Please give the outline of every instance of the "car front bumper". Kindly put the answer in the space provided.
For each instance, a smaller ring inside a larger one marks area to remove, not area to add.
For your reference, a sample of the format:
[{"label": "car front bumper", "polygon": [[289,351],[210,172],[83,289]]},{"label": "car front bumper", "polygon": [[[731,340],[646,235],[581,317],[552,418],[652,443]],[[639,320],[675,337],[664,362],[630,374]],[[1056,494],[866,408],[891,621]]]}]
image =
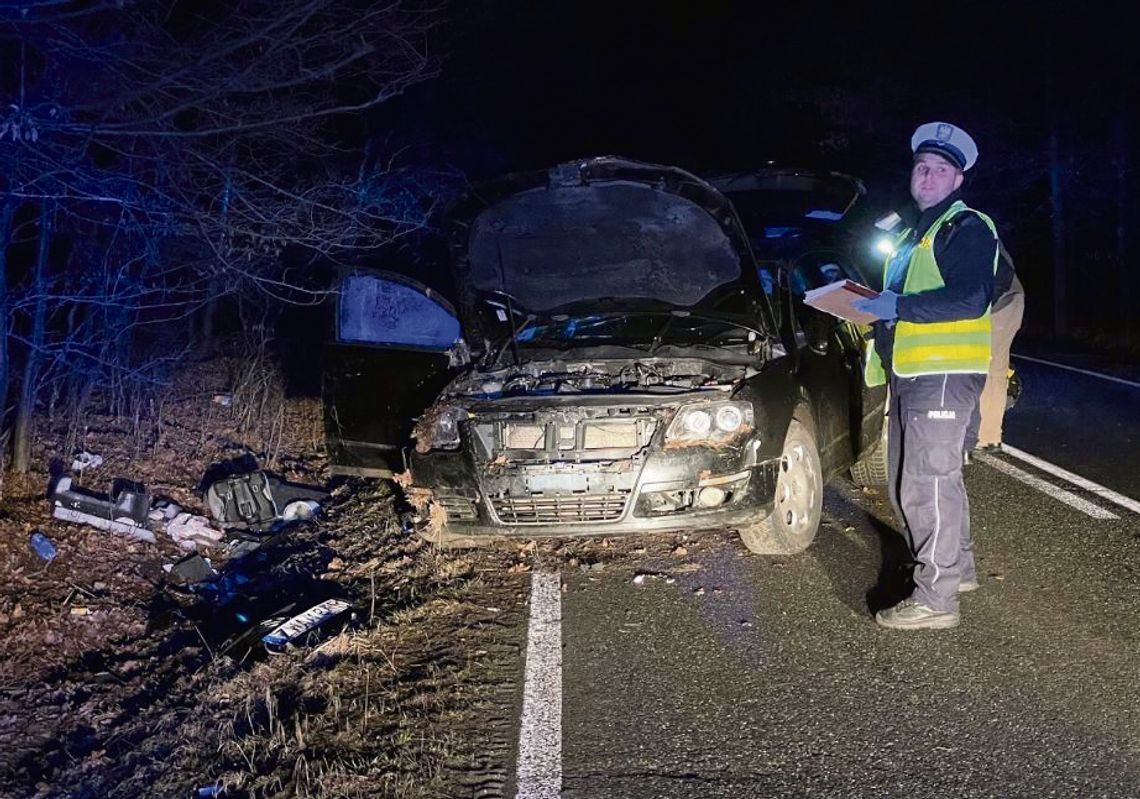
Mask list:
[{"label": "car front bumper", "polygon": [[651,449],[632,459],[605,463],[522,464],[478,463],[468,451],[417,453],[412,458],[413,485],[408,491],[423,526],[443,527],[449,536],[477,537],[568,537],[614,535],[648,532],[734,528],[758,521],[772,512],[780,458],[759,459],[760,439],[750,438],[733,446],[693,446]]}]

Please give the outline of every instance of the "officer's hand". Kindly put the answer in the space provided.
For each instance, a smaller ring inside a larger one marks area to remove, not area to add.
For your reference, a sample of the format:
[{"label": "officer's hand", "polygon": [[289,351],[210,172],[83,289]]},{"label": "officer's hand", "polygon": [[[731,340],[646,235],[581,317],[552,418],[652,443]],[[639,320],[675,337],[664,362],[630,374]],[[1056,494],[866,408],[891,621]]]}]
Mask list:
[{"label": "officer's hand", "polygon": [[852,303],[852,307],[861,312],[872,315],[881,320],[888,320],[895,319],[898,315],[897,310],[898,294],[888,290],[882,292],[878,297],[871,299],[857,299]]}]

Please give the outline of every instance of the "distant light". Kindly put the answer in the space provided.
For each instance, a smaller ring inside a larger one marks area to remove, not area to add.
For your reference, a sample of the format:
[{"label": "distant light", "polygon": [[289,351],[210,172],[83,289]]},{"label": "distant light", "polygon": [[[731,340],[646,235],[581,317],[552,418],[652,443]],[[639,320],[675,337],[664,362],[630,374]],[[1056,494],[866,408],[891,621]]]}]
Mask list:
[{"label": "distant light", "polygon": [[895,247],[892,241],[889,237],[883,236],[876,240],[874,247],[875,251],[885,256],[891,256],[895,254]]},{"label": "distant light", "polygon": [[800,235],[800,229],[795,227],[783,226],[765,226],[764,233],[765,238],[770,239],[789,237],[794,237]]},{"label": "distant light", "polygon": [[828,210],[822,209],[817,209],[809,211],[805,215],[807,218],[824,220],[829,221],[838,221],[843,218],[843,214]]}]

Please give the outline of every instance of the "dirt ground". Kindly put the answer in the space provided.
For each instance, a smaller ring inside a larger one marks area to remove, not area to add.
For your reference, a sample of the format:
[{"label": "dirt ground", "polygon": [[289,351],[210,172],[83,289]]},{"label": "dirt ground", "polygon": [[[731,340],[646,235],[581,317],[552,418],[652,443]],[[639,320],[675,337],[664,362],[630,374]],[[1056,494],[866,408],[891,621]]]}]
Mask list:
[{"label": "dirt ground", "polygon": [[[435,796],[493,786],[503,768],[481,762],[495,747],[482,745],[478,754],[457,739],[455,719],[479,717],[481,700],[512,681],[494,662],[517,663],[517,644],[504,650],[495,629],[519,626],[525,580],[505,550],[506,568],[476,567],[463,554],[443,554],[400,530],[392,491],[383,483],[329,483],[321,450],[318,404],[313,399],[261,401],[255,415],[215,363],[184,373],[150,424],[86,414],[84,447],[106,458],[100,469],[82,476],[84,487],[105,491],[112,477],[130,477],[202,514],[205,510],[197,486],[210,466],[252,453],[263,465],[272,446],[274,470],[286,479],[335,489],[322,517],[281,532],[239,563],[228,562],[223,546],[202,552],[231,580],[229,595],[196,593],[170,583],[162,567],[184,556],[169,538],[150,545],[85,526],[53,520],[46,496],[51,461],[71,458],[64,448],[66,425],[40,424],[35,470],[29,476],[6,476],[0,510],[0,792],[11,797],[186,797],[205,784],[227,786],[227,796]],[[271,657],[261,645],[255,622],[292,604],[295,612],[332,595],[353,602],[354,622],[319,645]],[[59,556],[46,564],[29,546],[29,535],[38,528],[55,544]],[[502,596],[492,610],[472,599],[492,595]]]},{"label": "dirt ground", "polygon": [[[191,591],[170,581],[162,567],[185,556],[167,537],[151,544],[50,517],[48,463],[72,455],[64,450],[66,425],[41,424],[35,472],[5,479],[0,512],[0,780],[4,797],[183,797],[213,784],[232,797],[500,797],[513,757],[512,729],[521,695],[528,573],[539,563],[586,571],[649,561],[673,562],[685,548],[669,535],[612,543],[604,540],[502,543],[483,550],[440,550],[401,529],[397,489],[385,482],[330,480],[323,456],[318,401],[259,397],[256,414],[215,363],[185,372],[152,422],[143,424],[87,414],[85,447],[105,457],[105,464],[81,479],[90,490],[106,490],[112,477],[129,477],[201,514],[206,511],[197,488],[208,468],[237,457],[252,456],[285,479],[332,489],[321,516],[275,534],[253,555],[228,561],[224,546],[202,551],[223,575],[224,592]],[[331,596],[351,601],[355,615],[349,626],[318,643],[273,656],[260,644],[259,620],[297,612]],[[37,528],[53,541],[59,554],[47,564],[29,546],[29,535]]]}]

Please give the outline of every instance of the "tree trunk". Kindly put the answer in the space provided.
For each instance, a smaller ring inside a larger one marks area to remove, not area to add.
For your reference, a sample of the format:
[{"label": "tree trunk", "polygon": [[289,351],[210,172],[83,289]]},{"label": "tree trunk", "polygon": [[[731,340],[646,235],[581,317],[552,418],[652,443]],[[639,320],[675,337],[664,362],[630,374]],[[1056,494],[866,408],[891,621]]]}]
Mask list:
[{"label": "tree trunk", "polygon": [[1055,101],[1051,96],[1052,111],[1049,141],[1051,216],[1052,222],[1053,284],[1053,334],[1055,338],[1064,338],[1068,335],[1067,276],[1063,196],[1063,164],[1060,149],[1060,123],[1058,119]]},{"label": "tree trunk", "polygon": [[44,200],[41,207],[39,243],[32,288],[36,298],[32,329],[24,370],[14,430],[13,453],[13,470],[18,473],[26,473],[30,467],[33,424],[37,385],[45,336],[47,305],[46,268],[52,233],[52,208],[49,200]]},{"label": "tree trunk", "polygon": [[10,326],[7,278],[7,249],[10,242],[12,225],[16,203],[10,196],[6,196],[0,209],[0,437],[7,426],[8,410],[7,401],[10,371],[8,340]]}]

